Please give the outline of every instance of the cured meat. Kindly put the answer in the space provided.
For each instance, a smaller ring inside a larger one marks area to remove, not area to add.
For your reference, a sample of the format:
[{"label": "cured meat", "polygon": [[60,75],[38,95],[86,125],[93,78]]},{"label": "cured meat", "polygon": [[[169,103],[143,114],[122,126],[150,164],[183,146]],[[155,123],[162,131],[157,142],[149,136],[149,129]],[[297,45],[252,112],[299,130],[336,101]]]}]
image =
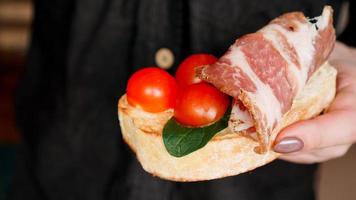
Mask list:
[{"label": "cured meat", "polygon": [[235,99],[233,102],[233,104],[230,118],[229,122],[229,126],[233,132],[239,132],[247,130],[254,126],[254,124],[253,120],[245,106],[243,105],[241,101]]},{"label": "cured meat", "polygon": [[197,74],[199,77],[211,83],[224,92],[235,98],[230,121],[230,127],[233,131],[238,132],[249,130],[254,127],[256,131],[258,140],[260,141],[260,152],[264,152],[270,144],[270,136],[276,126],[283,116],[291,107],[294,97],[299,93],[306,83],[308,79],[317,68],[326,61],[333,48],[335,41],[335,32],[332,23],[332,8],[329,6],[325,6],[321,16],[309,19],[299,12],[293,12],[285,14],[273,20],[268,24],[257,32],[243,36],[237,40],[221,58],[215,63],[198,69]]}]

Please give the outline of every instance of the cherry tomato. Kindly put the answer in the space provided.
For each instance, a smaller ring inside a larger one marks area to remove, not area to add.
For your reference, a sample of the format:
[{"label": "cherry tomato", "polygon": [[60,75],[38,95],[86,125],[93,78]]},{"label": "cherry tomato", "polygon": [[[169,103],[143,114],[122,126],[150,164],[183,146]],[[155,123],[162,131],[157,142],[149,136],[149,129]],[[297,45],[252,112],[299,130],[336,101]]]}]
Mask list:
[{"label": "cherry tomato", "polygon": [[191,84],[202,82],[199,78],[195,76],[195,69],[196,67],[210,64],[214,63],[218,60],[215,56],[208,54],[193,54],[184,60],[179,66],[176,72],[175,76],[177,80],[177,82],[180,87],[184,87]]},{"label": "cherry tomato", "polygon": [[229,97],[225,94],[221,92],[213,86],[204,82],[200,82],[202,83],[193,84],[186,87],[180,93],[177,99],[174,115],[175,119],[181,124],[186,126],[197,127],[205,126],[217,121],[223,116],[227,109],[229,105]]},{"label": "cherry tomato", "polygon": [[176,99],[178,87],[176,82],[174,78],[167,72],[159,68],[153,67],[148,67],[140,70],[136,72],[130,77],[126,90],[128,103],[133,106],[139,107],[145,111],[153,113],[161,112],[170,108],[174,107]]}]

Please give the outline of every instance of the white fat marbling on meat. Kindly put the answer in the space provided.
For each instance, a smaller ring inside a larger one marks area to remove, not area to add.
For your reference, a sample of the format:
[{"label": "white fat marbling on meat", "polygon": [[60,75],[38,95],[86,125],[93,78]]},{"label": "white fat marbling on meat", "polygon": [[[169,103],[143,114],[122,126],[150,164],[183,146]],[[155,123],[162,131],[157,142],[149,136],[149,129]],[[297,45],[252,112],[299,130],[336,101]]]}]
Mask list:
[{"label": "white fat marbling on meat", "polygon": [[238,132],[249,129],[250,128],[254,126],[254,123],[252,118],[247,109],[243,110],[241,110],[239,104],[234,101],[240,101],[238,100],[234,100],[229,123],[229,127],[231,127],[232,128],[234,132]]},{"label": "white fat marbling on meat", "polygon": [[281,119],[282,115],[281,108],[281,104],[276,97],[268,84],[264,84],[251,68],[246,59],[244,54],[239,47],[233,45],[231,48],[231,53],[226,57],[232,62],[232,66],[240,67],[242,71],[246,74],[256,87],[256,92],[252,93],[251,92],[247,92],[251,101],[251,103],[259,108],[266,117],[262,117],[267,120],[265,125],[268,127],[272,127],[275,122]]},{"label": "white fat marbling on meat", "polygon": [[288,65],[287,68],[288,72],[287,73],[292,75],[297,81],[296,82],[297,85],[291,87],[296,87],[298,92],[304,85],[304,81],[303,83],[305,77],[301,74],[300,70],[295,64],[290,56],[286,51],[283,46],[283,42],[281,40],[280,42],[280,37],[276,36],[277,35],[276,30],[270,27],[271,26],[267,26],[262,29],[258,32],[262,32],[265,39],[270,41],[272,44],[281,55]]},{"label": "white fat marbling on meat", "polygon": [[[301,91],[308,79],[308,73],[312,63],[315,53],[315,47],[314,49],[315,40],[318,35],[318,31],[313,23],[302,23],[296,20],[292,22],[294,22],[298,26],[295,31],[291,31],[287,30],[279,24],[270,24],[259,31],[263,33],[263,34],[266,39],[272,42],[273,46],[279,51],[283,58],[287,61],[288,65],[288,73],[293,74],[297,81],[297,95]],[[275,30],[279,31],[286,36],[288,43],[295,48],[297,55],[298,60],[301,65],[299,70],[297,67],[292,61],[290,57],[283,48],[282,44],[274,32]],[[313,19],[317,20],[316,24],[320,30],[321,30],[327,27],[331,13],[330,9],[324,8],[322,15]]]},{"label": "white fat marbling on meat", "polygon": [[[315,54],[315,41],[318,36],[318,30],[324,30],[328,25],[332,10],[328,7],[325,7],[321,16],[313,18],[313,19],[317,20],[316,23],[302,23],[296,20],[292,21],[298,26],[294,31],[290,31],[278,24],[270,24],[260,30],[266,39],[272,42],[272,44],[280,53],[288,65],[288,76],[293,76],[296,85],[291,86],[297,88],[297,95],[300,93],[308,79],[308,73],[313,61]],[[256,87],[256,93],[247,92],[252,104],[253,104],[261,110],[264,116],[260,118],[267,120],[264,126],[269,127],[273,127],[273,123],[280,120],[282,116],[281,109],[281,104],[276,97],[268,84],[264,84],[254,72],[246,61],[244,53],[237,46],[231,46],[231,53],[227,56],[231,61],[233,66],[238,66],[250,79]],[[247,110],[243,111],[236,103],[233,107],[230,123],[234,121],[239,123],[234,123],[234,131],[239,131],[246,130],[254,125],[253,120]],[[283,46],[283,43],[275,32],[278,31],[286,37],[287,41],[295,50],[297,55],[297,59],[300,64],[300,68],[297,67],[290,56],[285,50]]]},{"label": "white fat marbling on meat", "polygon": [[330,7],[324,7],[323,11],[321,16],[312,18],[317,20],[317,23],[316,24],[319,29],[319,30],[323,30],[324,29],[328,26],[330,17],[332,11],[331,11]]},{"label": "white fat marbling on meat", "polygon": [[[289,44],[295,48],[300,65],[300,72],[295,70],[296,67],[289,67],[290,72],[294,73],[298,84],[297,95],[301,90],[303,86],[304,86],[308,78],[308,72],[312,64],[313,59],[315,54],[314,42],[316,37],[318,33],[314,25],[310,23],[302,23],[298,21],[294,21],[298,27],[295,31],[291,31],[287,30],[279,24],[269,24],[268,29],[280,31],[283,35],[285,35]],[[277,43],[273,45],[278,48],[281,45]],[[281,51],[283,56],[286,52]],[[289,63],[290,59],[285,60]]]}]

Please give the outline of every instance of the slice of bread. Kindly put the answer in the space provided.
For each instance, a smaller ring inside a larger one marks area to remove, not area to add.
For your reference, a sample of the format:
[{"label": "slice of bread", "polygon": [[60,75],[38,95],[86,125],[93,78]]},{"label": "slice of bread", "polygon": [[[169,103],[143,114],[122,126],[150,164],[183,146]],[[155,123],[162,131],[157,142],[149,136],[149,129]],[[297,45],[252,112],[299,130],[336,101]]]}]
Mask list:
[{"label": "slice of bread", "polygon": [[[162,130],[165,124],[173,114],[173,110],[168,110],[164,112],[156,114],[148,113],[128,105],[125,94],[119,101],[118,110],[121,129],[123,137],[126,142],[135,153],[144,170],[160,178],[177,181],[198,181],[214,179],[235,175],[252,170],[258,167],[266,164],[277,158],[280,155],[271,150],[271,143],[268,151],[263,154],[255,153],[254,148],[260,144],[249,137],[244,137],[240,134],[233,133],[227,128],[218,133],[206,146],[188,155],[178,158],[171,156],[164,147],[162,136]],[[314,73],[302,91],[294,100],[291,110],[285,114],[281,121],[271,135],[272,141],[274,140],[281,129],[295,122],[311,118],[319,114],[328,107],[334,98],[336,87],[336,77],[337,71],[326,62],[323,66]]]}]

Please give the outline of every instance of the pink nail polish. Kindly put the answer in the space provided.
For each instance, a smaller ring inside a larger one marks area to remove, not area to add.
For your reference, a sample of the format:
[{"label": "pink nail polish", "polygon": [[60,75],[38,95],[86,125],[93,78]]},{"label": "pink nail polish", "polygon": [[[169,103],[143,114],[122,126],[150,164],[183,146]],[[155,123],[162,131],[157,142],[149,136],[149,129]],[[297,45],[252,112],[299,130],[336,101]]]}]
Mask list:
[{"label": "pink nail polish", "polygon": [[303,141],[300,139],[296,137],[286,137],[276,143],[273,148],[274,150],[275,151],[279,153],[289,153],[296,152],[302,149],[304,145]]}]

